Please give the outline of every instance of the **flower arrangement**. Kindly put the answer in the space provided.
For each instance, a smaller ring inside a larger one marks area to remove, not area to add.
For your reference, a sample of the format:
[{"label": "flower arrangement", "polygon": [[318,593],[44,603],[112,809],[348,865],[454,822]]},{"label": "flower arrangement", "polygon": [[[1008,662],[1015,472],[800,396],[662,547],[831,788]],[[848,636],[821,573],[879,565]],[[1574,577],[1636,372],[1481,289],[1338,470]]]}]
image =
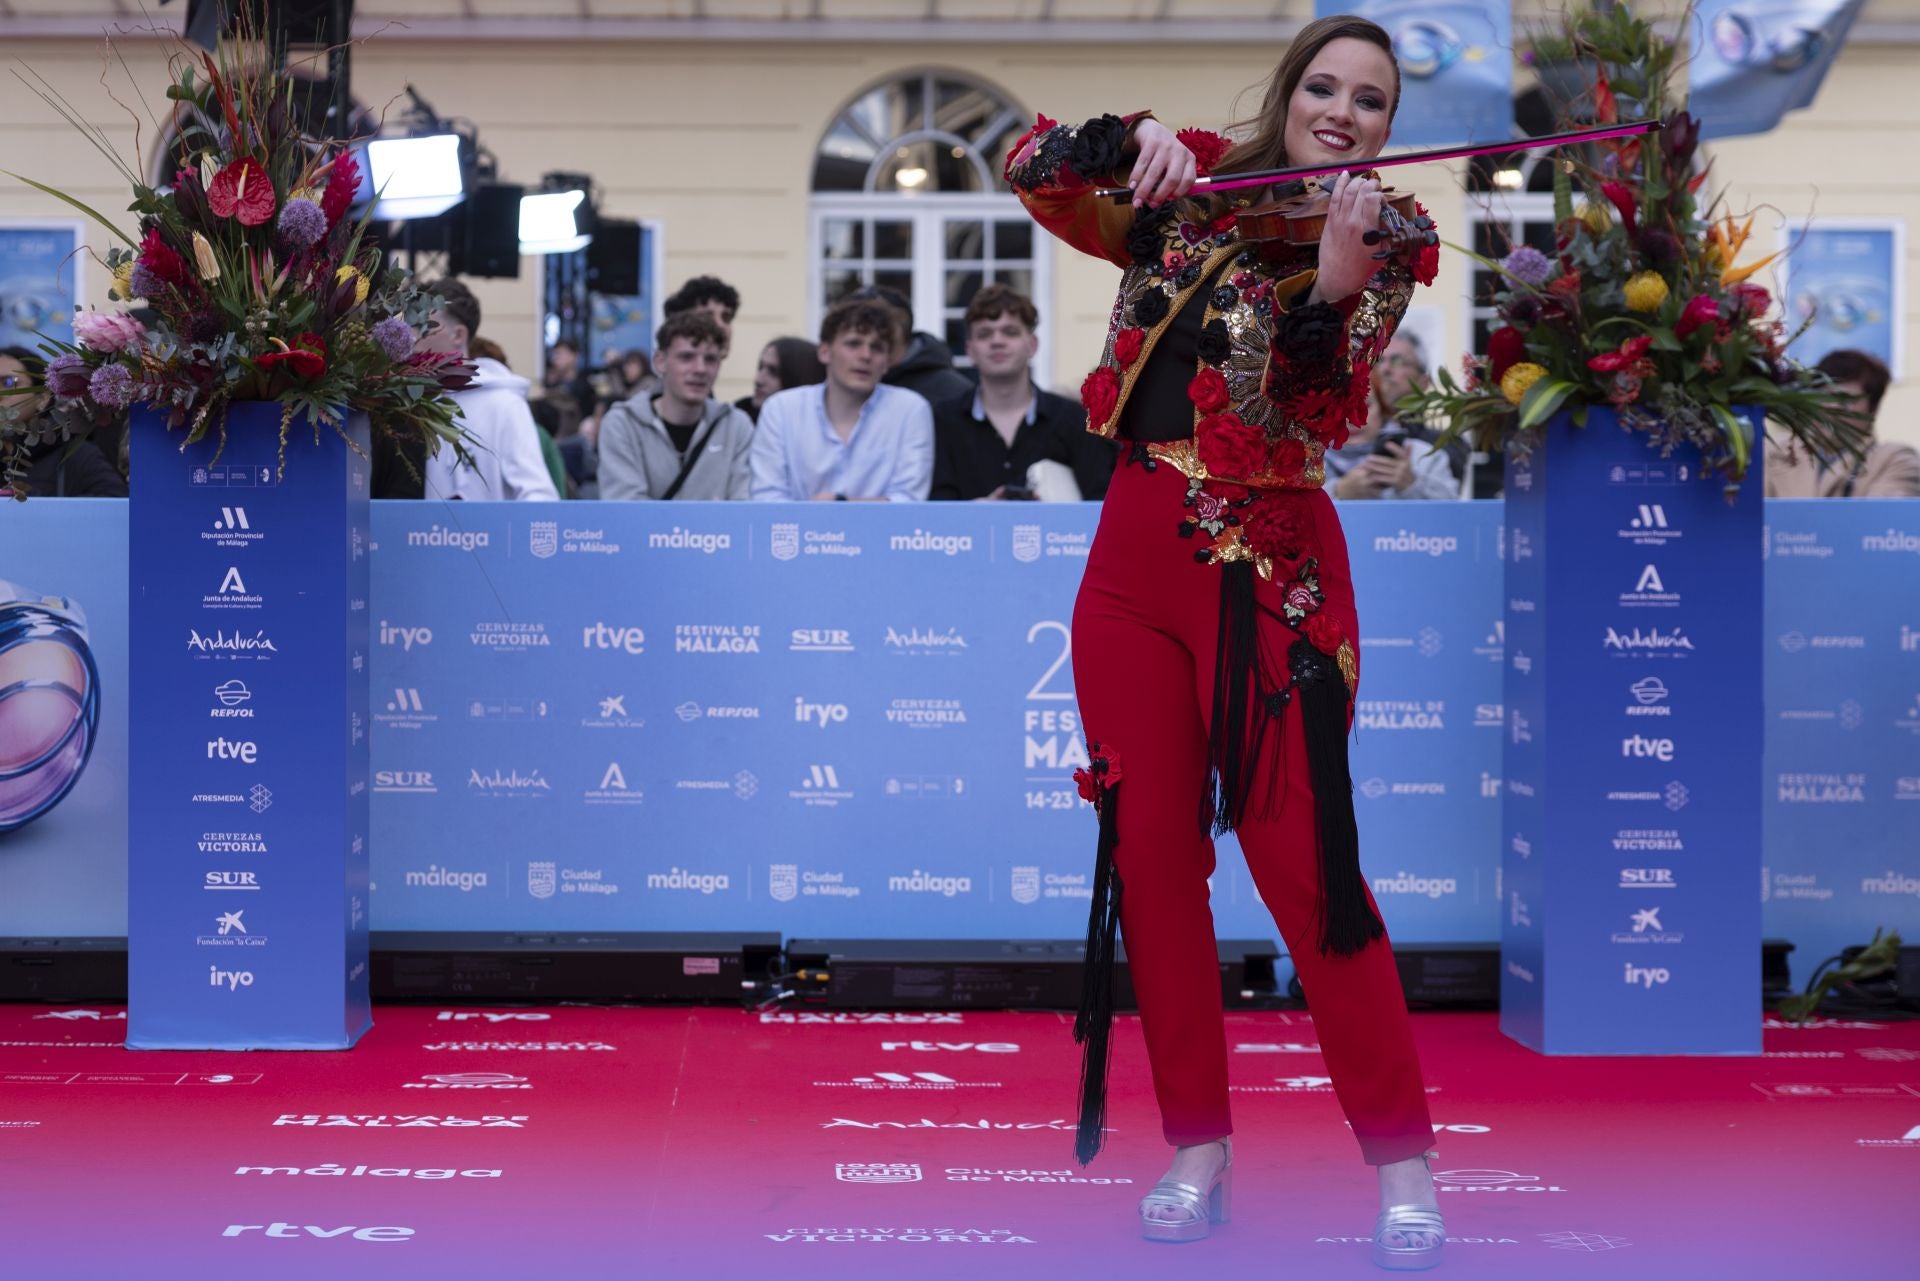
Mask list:
[{"label": "flower arrangement", "polygon": [[1751,429],[1732,409],[1752,405],[1821,457],[1858,456],[1866,434],[1824,375],[1799,365],[1785,352],[1790,340],[1768,290],[1750,279],[1775,256],[1738,263],[1754,222],[1699,199],[1712,166],[1693,172],[1700,127],[1675,99],[1676,48],[1620,4],[1606,12],[1578,12],[1566,18],[1565,41],[1594,68],[1591,96],[1597,123],[1616,123],[1625,100],[1636,114],[1666,121],[1657,134],[1602,144],[1584,160],[1561,161],[1554,173],[1555,252],[1548,254],[1523,244],[1498,260],[1470,254],[1499,278],[1493,301],[1500,319],[1484,355],[1466,357],[1463,382],[1443,369],[1435,387],[1411,393],[1395,407],[1405,417],[1446,423],[1446,437],[1466,435],[1480,448],[1523,454],[1539,444],[1546,422],[1564,406],[1577,427],[1584,427],[1590,405],[1611,406],[1625,429],[1645,433],[1664,455],[1685,444],[1698,449],[1704,471],[1721,476],[1731,497],[1747,472],[1754,446]]},{"label": "flower arrangement", "polygon": [[307,137],[297,123],[294,78],[263,65],[257,44],[243,39],[213,54],[183,49],[171,60],[168,96],[178,121],[168,185],[148,186],[106,139],[42,81],[35,90],[115,165],[132,187],[140,233],[136,241],[83,201],[28,178],[11,176],[84,212],[123,242],[104,255],[114,302],[146,309],[147,321],[129,312],[84,311],[75,317],[73,343],[42,341],[51,409],[36,423],[0,414],[0,480],[23,500],[29,449],[82,436],[136,405],[153,406],[191,443],[216,430],[224,442],[227,406],[238,400],[280,403],[280,466],[295,419],[343,433],[348,413],[365,413],[376,433],[425,438],[430,450],[446,444],[465,453],[450,391],[467,384],[472,367],[447,356],[412,351],[434,304],[399,268],[382,268],[382,252],[367,239],[368,217],[348,217],[360,178],[355,157],[343,145]]}]

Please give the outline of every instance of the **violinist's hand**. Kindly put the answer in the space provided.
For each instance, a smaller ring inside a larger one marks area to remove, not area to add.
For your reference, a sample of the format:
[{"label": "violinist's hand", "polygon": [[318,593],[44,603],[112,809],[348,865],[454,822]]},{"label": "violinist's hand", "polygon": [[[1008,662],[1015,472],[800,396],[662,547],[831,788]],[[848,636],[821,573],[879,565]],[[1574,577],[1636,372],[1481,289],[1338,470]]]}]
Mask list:
[{"label": "violinist's hand", "polygon": [[1128,145],[1138,150],[1127,184],[1134,191],[1133,202],[1135,208],[1151,208],[1182,197],[1192,188],[1197,172],[1197,163],[1193,154],[1177,137],[1174,131],[1154,119],[1146,118],[1137,122],[1130,131]]},{"label": "violinist's hand", "polygon": [[1364,243],[1365,232],[1381,230],[1382,186],[1377,179],[1341,173],[1332,187],[1325,231],[1320,241],[1318,275],[1308,301],[1338,302],[1361,289],[1380,264],[1373,257],[1377,247]]}]

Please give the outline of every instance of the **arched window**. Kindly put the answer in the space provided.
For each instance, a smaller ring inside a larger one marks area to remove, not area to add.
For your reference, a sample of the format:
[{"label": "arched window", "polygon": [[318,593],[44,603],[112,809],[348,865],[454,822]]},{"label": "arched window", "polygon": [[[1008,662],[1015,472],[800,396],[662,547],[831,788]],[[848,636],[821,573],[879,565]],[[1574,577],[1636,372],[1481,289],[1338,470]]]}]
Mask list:
[{"label": "arched window", "polygon": [[1046,343],[1050,248],[1000,178],[1005,153],[1030,124],[1033,116],[999,91],[958,71],[931,69],[903,74],[861,90],[837,115],[821,137],[813,168],[809,326],[815,328],[826,307],[864,284],[892,287],[912,301],[915,328],[942,338],[964,365],[964,311],[973,294],[986,282],[1002,282],[1036,299],[1042,313],[1042,345]]}]

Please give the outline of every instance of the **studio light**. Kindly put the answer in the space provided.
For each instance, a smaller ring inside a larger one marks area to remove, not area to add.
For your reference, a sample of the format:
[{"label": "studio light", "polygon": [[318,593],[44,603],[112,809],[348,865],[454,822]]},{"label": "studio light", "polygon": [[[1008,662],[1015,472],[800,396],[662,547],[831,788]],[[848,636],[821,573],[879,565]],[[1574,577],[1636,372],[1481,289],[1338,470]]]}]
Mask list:
[{"label": "studio light", "polygon": [[593,212],[584,189],[573,188],[528,194],[520,202],[519,229],[520,252],[524,255],[541,255],[576,252],[588,246],[592,238]]},{"label": "studio light", "polygon": [[376,221],[400,221],[437,216],[463,200],[465,188],[460,153],[461,138],[456,134],[447,133],[413,138],[377,139],[369,143],[367,148],[373,188],[378,198],[371,214]]}]

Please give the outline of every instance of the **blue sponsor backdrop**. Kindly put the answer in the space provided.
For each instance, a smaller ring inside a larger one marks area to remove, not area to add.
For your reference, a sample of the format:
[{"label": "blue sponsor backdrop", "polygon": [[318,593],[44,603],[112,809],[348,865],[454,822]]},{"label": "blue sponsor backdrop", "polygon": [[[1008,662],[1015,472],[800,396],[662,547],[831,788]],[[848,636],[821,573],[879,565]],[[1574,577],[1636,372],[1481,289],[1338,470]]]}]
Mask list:
[{"label": "blue sponsor backdrop", "polygon": [[[1094,830],[1069,781],[1081,749],[1065,630],[1097,507],[373,504],[373,922],[379,929],[753,928],[799,935],[1073,937],[1082,932]],[[1862,501],[1769,504],[1765,931],[1797,941],[1800,968],[1885,924],[1920,934],[1920,872],[1909,833],[1920,814],[1920,612],[1920,505]],[[1498,939],[1506,915],[1500,861],[1503,625],[1500,504],[1345,504],[1361,610],[1365,676],[1353,762],[1365,865],[1396,938],[1409,942]],[[87,774],[60,808],[0,840],[0,933],[121,933],[125,849],[100,817],[124,796],[111,769],[127,734],[124,677],[112,676],[125,625],[90,604],[125,593],[125,520],[124,503],[37,500],[3,514],[0,577],[86,604],[106,687],[100,742]],[[1274,935],[1230,842],[1214,884],[1224,934]],[[1859,794],[1813,791],[1779,791],[1778,774],[1838,776]]]},{"label": "blue sponsor backdrop", "polygon": [[132,681],[113,701],[131,710],[128,824],[129,1047],[134,1048],[346,1048],[370,1026],[368,994],[368,485],[365,420],[354,423],[358,454],[337,431],[294,426],[280,470],[281,407],[272,401],[235,403],[224,428],[187,447],[152,410],[133,414],[131,456],[140,490],[130,506]]},{"label": "blue sponsor backdrop", "polygon": [[1761,499],[1758,467],[1731,503],[1686,451],[1664,459],[1618,427],[1610,410],[1594,409],[1585,430],[1573,430],[1564,415],[1549,423],[1550,446],[1509,463],[1505,773],[1502,1029],[1531,1047],[1553,1053],[1758,1053],[1761,910],[1750,889],[1761,862],[1763,714]]}]

